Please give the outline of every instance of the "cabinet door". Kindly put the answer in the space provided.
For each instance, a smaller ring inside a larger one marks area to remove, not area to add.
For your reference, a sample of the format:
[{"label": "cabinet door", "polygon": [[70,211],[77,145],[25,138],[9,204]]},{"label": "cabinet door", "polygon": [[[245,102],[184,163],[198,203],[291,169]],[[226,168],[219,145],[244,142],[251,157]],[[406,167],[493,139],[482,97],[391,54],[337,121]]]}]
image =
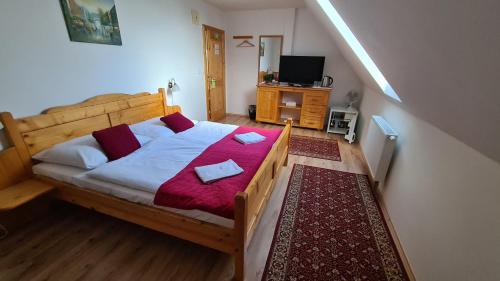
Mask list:
[{"label": "cabinet door", "polygon": [[258,121],[271,122],[277,122],[278,116],[277,117],[279,91],[276,89],[258,88],[257,95],[257,113],[256,117]]}]

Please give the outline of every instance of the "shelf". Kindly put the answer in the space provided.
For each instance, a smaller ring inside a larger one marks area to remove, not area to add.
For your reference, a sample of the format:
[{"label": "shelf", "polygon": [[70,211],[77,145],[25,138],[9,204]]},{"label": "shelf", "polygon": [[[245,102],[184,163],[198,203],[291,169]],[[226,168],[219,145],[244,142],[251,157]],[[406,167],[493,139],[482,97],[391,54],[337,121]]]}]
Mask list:
[{"label": "shelf", "polygon": [[347,128],[333,128],[335,129],[330,128],[328,131],[328,133],[346,134],[347,133],[349,129]]},{"label": "shelf", "polygon": [[[291,126],[295,127],[300,126],[300,120],[298,119],[293,119],[292,122],[293,120],[293,125]],[[284,125],[285,123],[286,125],[287,119],[281,119],[281,121]]]},{"label": "shelf", "polygon": [[351,107],[351,108],[336,106],[334,106],[329,109],[334,112],[339,112],[351,114],[357,114],[358,112],[358,110],[354,108]]},{"label": "shelf", "polygon": [[301,104],[297,104],[297,106],[287,106],[283,103],[277,106],[280,108],[283,108],[295,110],[301,110]]},{"label": "shelf", "polygon": [[233,36],[233,39],[253,39],[253,36],[251,35],[243,35],[239,36]]}]

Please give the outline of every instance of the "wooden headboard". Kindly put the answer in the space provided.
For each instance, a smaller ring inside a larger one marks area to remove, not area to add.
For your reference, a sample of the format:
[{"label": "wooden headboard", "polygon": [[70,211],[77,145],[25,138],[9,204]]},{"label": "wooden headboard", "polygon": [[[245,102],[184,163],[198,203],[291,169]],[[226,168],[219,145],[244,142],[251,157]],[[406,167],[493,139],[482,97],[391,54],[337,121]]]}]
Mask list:
[{"label": "wooden headboard", "polygon": [[125,123],[130,125],[156,117],[182,111],[179,106],[167,106],[165,90],[161,87],[156,94],[142,93],[132,95],[126,94],[110,94],[100,95],[77,104],[57,107],[46,110],[40,115],[16,119],[8,112],[0,113],[0,119],[4,125],[7,138],[16,149],[25,167],[31,168],[31,157],[35,154],[52,146],[81,136],[89,134],[95,131]]}]

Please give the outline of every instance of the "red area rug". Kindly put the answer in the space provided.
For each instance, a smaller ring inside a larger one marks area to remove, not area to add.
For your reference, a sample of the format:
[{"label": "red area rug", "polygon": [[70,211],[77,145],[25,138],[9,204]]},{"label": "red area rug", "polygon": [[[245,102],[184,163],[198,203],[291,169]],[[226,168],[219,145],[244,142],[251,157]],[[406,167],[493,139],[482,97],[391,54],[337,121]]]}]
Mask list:
[{"label": "red area rug", "polygon": [[330,160],[335,161],[341,161],[341,157],[337,140],[317,138],[304,136],[292,135],[290,147],[289,152],[291,154],[310,157]]},{"label": "red area rug", "polygon": [[408,278],[377,204],[371,192],[367,176],[296,164],[293,169],[266,265],[262,280],[280,281],[285,280],[323,281],[330,280],[408,280]]}]

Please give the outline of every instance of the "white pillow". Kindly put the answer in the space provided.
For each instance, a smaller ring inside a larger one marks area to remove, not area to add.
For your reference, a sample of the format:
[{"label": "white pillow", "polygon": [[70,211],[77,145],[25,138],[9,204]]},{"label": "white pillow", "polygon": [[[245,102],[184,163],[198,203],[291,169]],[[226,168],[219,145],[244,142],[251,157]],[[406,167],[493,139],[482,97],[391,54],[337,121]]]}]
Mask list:
[{"label": "white pillow", "polygon": [[141,146],[141,147],[150,142],[153,138],[152,138],[148,136],[137,134],[135,134],[135,136],[139,142]]},{"label": "white pillow", "polygon": [[[171,129],[167,127],[165,123],[161,121],[159,117],[157,117],[129,126],[132,132],[137,135],[141,135],[149,137],[153,139],[157,138],[161,136],[166,137],[176,135]],[[196,120],[191,120],[195,125],[199,122]]]},{"label": "white pillow", "polygon": [[74,144],[76,145],[70,145],[62,144],[41,152],[33,156],[34,159],[44,162],[72,166],[89,170],[97,167],[108,162],[108,159],[104,153],[99,149],[92,146]]},{"label": "white pillow", "polygon": [[140,135],[147,136],[151,138],[157,138],[161,136],[166,137],[175,135],[175,133],[170,129],[158,118],[154,118],[140,123],[135,124],[130,126],[131,131],[135,134]]},{"label": "white pillow", "polygon": [[[91,135],[87,135],[82,137],[76,138],[67,142],[56,145],[51,148],[38,153],[32,157],[35,159],[44,162],[71,166],[90,170],[108,162],[109,161],[96,140]],[[141,145],[142,146],[152,140],[151,138],[146,136],[136,135],[136,137]]]}]

